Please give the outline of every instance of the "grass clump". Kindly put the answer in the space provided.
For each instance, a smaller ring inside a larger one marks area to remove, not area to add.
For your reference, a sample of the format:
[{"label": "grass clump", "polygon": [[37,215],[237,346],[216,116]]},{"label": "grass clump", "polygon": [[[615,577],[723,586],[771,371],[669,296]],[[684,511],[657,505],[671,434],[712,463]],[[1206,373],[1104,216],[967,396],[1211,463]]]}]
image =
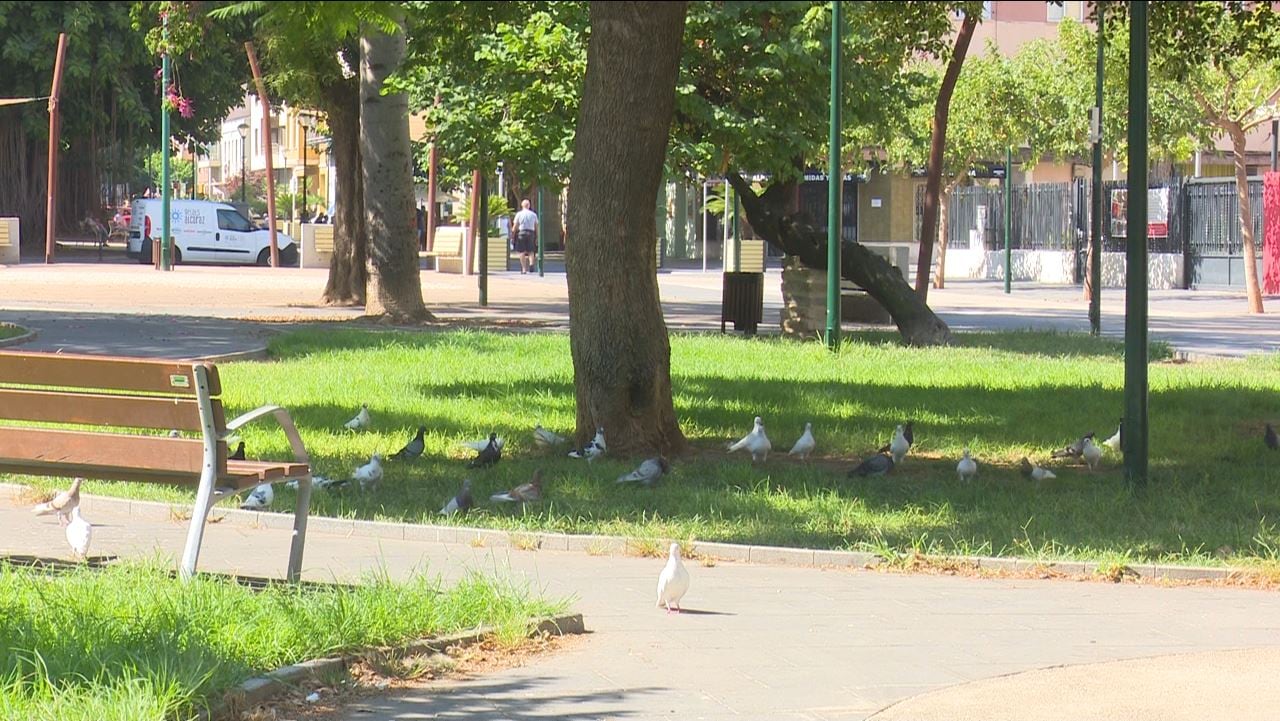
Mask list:
[{"label": "grass clump", "polygon": [[254,675],[304,660],[492,624],[507,643],[524,636],[529,618],[557,612],[562,605],[536,599],[525,590],[481,576],[470,576],[447,590],[438,581],[419,577],[401,583],[376,575],[363,584],[349,587],[302,587],[277,584],[257,592],[226,579],[199,576],[186,584],[177,580],[160,563],[124,563],[96,571],[84,568],[57,575],[0,563],[0,718],[60,721],[166,721],[191,718],[221,692]]}]

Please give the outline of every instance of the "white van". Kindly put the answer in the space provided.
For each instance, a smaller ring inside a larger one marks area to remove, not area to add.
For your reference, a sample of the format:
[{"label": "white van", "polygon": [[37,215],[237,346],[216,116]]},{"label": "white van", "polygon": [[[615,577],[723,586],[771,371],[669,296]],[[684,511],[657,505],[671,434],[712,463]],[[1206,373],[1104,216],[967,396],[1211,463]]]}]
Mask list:
[{"label": "white van", "polygon": [[[270,265],[270,230],[257,228],[232,205],[216,201],[172,199],[170,203],[170,232],[174,242],[174,262],[190,262]],[[126,255],[143,263],[152,263],[152,239],[160,234],[161,199],[152,198],[133,200]],[[281,265],[297,265],[299,247],[289,235],[276,232]]]}]

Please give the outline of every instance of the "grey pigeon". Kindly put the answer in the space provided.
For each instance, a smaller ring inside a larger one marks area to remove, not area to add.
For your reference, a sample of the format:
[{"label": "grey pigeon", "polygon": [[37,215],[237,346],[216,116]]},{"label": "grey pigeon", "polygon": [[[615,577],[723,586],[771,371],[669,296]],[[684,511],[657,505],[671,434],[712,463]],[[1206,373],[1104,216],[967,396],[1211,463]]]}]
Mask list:
[{"label": "grey pigeon", "polygon": [[542,470],[537,468],[529,482],[521,484],[506,492],[492,495],[489,499],[493,502],[513,502],[526,503],[542,500]]},{"label": "grey pigeon", "polygon": [[629,473],[621,475],[617,478],[616,483],[639,482],[648,487],[654,486],[665,473],[669,472],[670,466],[666,458],[661,456],[644,460],[637,469]]},{"label": "grey pigeon", "polygon": [[252,510],[267,508],[273,503],[274,495],[272,484],[268,483],[264,483],[257,486],[246,498],[240,507],[241,509]]},{"label": "grey pigeon", "polygon": [[798,456],[803,460],[807,460],[816,447],[816,442],[812,433],[812,423],[807,422],[803,434],[794,444],[788,455],[794,456]]},{"label": "grey pigeon", "polygon": [[491,433],[489,439],[488,443],[469,464],[469,468],[484,468],[492,466],[499,462],[501,458],[501,446],[497,441],[496,433]]},{"label": "grey pigeon", "polygon": [[439,512],[440,515],[453,515],[457,513],[466,513],[474,504],[471,489],[471,479],[465,479],[459,492],[444,505]]},{"label": "grey pigeon", "polygon": [[65,526],[70,522],[73,511],[78,507],[80,500],[80,487],[85,479],[78,477],[73,480],[69,489],[59,493],[50,501],[36,505],[33,509],[34,515],[47,515],[57,513],[60,525]]},{"label": "grey pigeon", "polygon": [[580,449],[571,450],[568,454],[569,457],[576,458],[585,458],[590,462],[605,454],[606,450],[604,427],[598,427],[594,438]]},{"label": "grey pigeon", "polygon": [[1266,446],[1272,450],[1280,450],[1280,438],[1277,437],[1277,433],[1274,427],[1268,422],[1265,427],[1264,440]]},{"label": "grey pigeon", "polygon": [[242,439],[238,444],[234,452],[228,456],[228,460],[236,460],[243,461],[246,459],[245,452],[245,444]]},{"label": "grey pigeon", "polygon": [[760,416],[754,418],[753,430],[737,442],[730,445],[727,451],[731,453],[744,448],[750,452],[753,462],[761,462],[765,461],[772,447],[765,431],[765,427]]},{"label": "grey pigeon", "polygon": [[1051,453],[1051,458],[1081,458],[1083,451],[1086,439],[1092,439],[1096,433],[1091,431],[1081,437],[1071,445],[1055,451]]},{"label": "grey pigeon", "polygon": [[858,466],[849,472],[849,476],[857,476],[862,477],[887,474],[892,470],[895,464],[891,457],[882,453],[871,456],[865,460]]},{"label": "grey pigeon", "polygon": [[424,441],[425,426],[419,426],[415,437],[396,453],[391,456],[391,460],[414,460],[418,458],[422,455],[425,446]]},{"label": "grey pigeon", "polygon": [[1038,481],[1057,478],[1054,473],[1031,462],[1024,456],[1020,462],[1020,470],[1023,477]]}]

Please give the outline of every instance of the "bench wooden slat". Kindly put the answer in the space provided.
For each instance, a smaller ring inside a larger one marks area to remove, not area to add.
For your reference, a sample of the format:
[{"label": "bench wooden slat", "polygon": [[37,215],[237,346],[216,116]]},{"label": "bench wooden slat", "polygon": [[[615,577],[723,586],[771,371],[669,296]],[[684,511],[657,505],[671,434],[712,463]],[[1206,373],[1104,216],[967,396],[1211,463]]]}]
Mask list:
[{"label": "bench wooden slat", "polygon": [[[132,469],[140,475],[151,473],[167,473],[186,477],[188,481],[199,478],[203,467],[203,441],[194,439],[176,439],[167,437],[8,427],[0,427],[0,470],[16,465],[72,467],[80,470],[73,474],[100,478],[99,469]],[[226,443],[219,440],[217,451],[219,462],[217,473],[220,477],[226,473]]]},{"label": "bench wooden slat", "polygon": [[[193,368],[198,363],[124,358],[75,354],[0,352],[0,383],[47,386],[58,386],[163,393],[193,397],[197,394]],[[210,396],[220,395],[221,390],[216,367],[207,364]]]},{"label": "bench wooden slat", "polygon": [[[11,389],[0,387],[0,419],[41,422],[190,431],[202,431],[198,402],[195,398],[173,398],[105,395],[96,393]],[[225,417],[222,402],[216,398],[211,400],[216,426],[220,431],[225,428]]]},{"label": "bench wooden slat", "polygon": [[309,465],[292,462],[260,461],[227,461],[227,468],[226,475],[231,476],[251,476],[256,478],[261,482],[285,479],[303,475],[309,472]]}]

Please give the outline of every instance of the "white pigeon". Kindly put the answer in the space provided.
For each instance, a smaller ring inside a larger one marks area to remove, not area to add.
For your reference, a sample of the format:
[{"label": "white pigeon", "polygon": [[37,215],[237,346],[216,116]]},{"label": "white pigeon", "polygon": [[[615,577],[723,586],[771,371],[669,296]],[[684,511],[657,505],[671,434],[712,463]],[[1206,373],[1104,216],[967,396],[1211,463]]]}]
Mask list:
[{"label": "white pigeon", "polygon": [[1082,458],[1091,470],[1096,470],[1102,458],[1102,448],[1094,444],[1091,438],[1085,438],[1082,450]]},{"label": "white pigeon", "polygon": [[761,417],[757,416],[754,420],[753,430],[736,443],[731,444],[728,448],[728,452],[732,453],[740,449],[745,448],[751,453],[753,462],[761,462],[765,461],[772,447],[770,442],[765,432],[765,428]]},{"label": "white pigeon", "polygon": [[78,507],[72,509],[70,522],[65,530],[66,539],[70,545],[74,555],[78,559],[83,559],[87,557],[92,535],[92,525],[81,517]]},{"label": "white pigeon", "polygon": [[533,434],[536,445],[542,448],[548,448],[560,445],[568,441],[568,439],[553,432],[543,428],[540,424],[536,424]]},{"label": "white pigeon", "polygon": [[[337,480],[317,475],[312,475],[312,487],[318,489],[327,489],[343,485],[349,481],[345,480]],[[290,479],[286,484],[290,489],[297,490],[300,482],[296,479]]]},{"label": "white pigeon", "polygon": [[249,510],[256,510],[269,507],[273,503],[274,497],[274,492],[271,483],[264,483],[257,486],[245,499],[239,508]]},{"label": "white pigeon", "polygon": [[1117,453],[1121,452],[1121,447],[1123,427],[1123,421],[1121,420],[1116,432],[1110,437],[1104,441],[1103,445]]},{"label": "white pigeon", "polygon": [[969,448],[963,448],[963,456],[957,466],[957,472],[961,481],[969,481],[975,476],[978,470],[978,465],[976,461],[972,459]]},{"label": "white pigeon", "polygon": [[59,493],[50,501],[36,505],[33,509],[34,515],[48,515],[54,513],[58,514],[60,525],[67,525],[74,510],[78,507],[80,500],[80,488],[84,478],[76,477],[73,481],[69,489]]},{"label": "white pigeon", "polygon": [[350,420],[344,424],[344,428],[354,431],[359,430],[363,430],[369,427],[371,420],[368,411],[368,406],[367,403],[361,405],[360,411]]},{"label": "white pigeon", "polygon": [[[488,446],[491,440],[487,439],[476,441],[465,441],[461,443],[461,445],[476,451],[484,451]],[[503,449],[504,445],[504,439],[500,437],[495,436],[493,440],[494,443],[499,450]]]},{"label": "white pigeon", "polygon": [[383,459],[382,455],[374,453],[369,462],[356,469],[353,475],[353,479],[358,481],[362,491],[376,488],[381,480],[383,475],[383,470],[381,464]]},{"label": "white pigeon", "polygon": [[586,458],[590,464],[597,458],[605,454],[606,450],[605,437],[603,427],[599,427],[593,439],[581,449],[574,449],[569,452],[568,456],[574,458]]},{"label": "white pigeon", "polygon": [[1051,471],[1034,464],[1025,457],[1021,459],[1021,474],[1025,477],[1037,481],[1041,481],[1056,478],[1056,475]]},{"label": "white pigeon", "polygon": [[889,450],[894,461],[895,465],[900,464],[910,448],[911,443],[905,436],[903,425],[897,425],[894,432],[893,438],[889,446]]},{"label": "white pigeon", "polygon": [[679,544],[671,543],[668,560],[659,577],[657,587],[657,603],[659,607],[665,606],[669,614],[674,606],[676,612],[680,612],[680,601],[689,589],[690,583],[689,573],[681,561]]},{"label": "white pigeon", "polygon": [[801,437],[796,441],[793,447],[789,452],[789,456],[798,456],[803,460],[807,460],[809,456],[814,450],[816,446],[815,440],[812,434],[812,423],[805,423],[805,430]]}]

